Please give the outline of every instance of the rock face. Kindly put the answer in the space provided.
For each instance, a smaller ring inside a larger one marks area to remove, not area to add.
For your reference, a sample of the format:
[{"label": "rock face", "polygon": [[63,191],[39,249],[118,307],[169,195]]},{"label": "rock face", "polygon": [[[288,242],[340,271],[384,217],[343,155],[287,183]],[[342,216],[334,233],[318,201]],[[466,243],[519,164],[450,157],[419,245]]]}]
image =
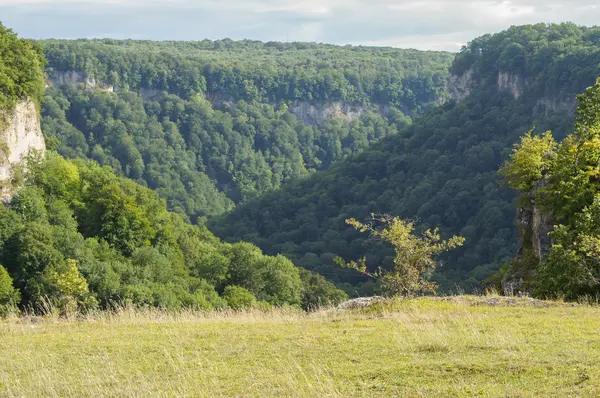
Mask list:
[{"label": "rock face", "polygon": [[111,85],[107,85],[97,82],[95,78],[88,75],[81,71],[69,70],[71,71],[55,71],[50,75],[49,80],[50,85],[59,86],[70,84],[72,85],[83,84],[86,88],[91,89],[93,88],[108,92],[114,92],[115,88]]},{"label": "rock face", "polygon": [[[389,115],[390,107],[386,105],[377,107],[354,105],[342,102],[330,102],[322,103],[303,101],[295,101],[289,106],[288,110],[307,125],[321,125],[328,120],[336,119],[338,118],[346,121],[351,122],[359,118],[365,113],[371,111],[377,112],[383,116]],[[55,86],[83,84],[86,89],[92,89],[101,90],[107,92],[117,92],[123,89],[100,82],[81,71],[69,70],[71,71],[55,71],[51,73],[48,81],[48,85]],[[206,99],[210,101],[213,105],[218,108],[225,106],[234,102],[233,99],[217,94],[206,94]],[[141,87],[138,93],[146,99],[153,99],[160,95],[162,91],[157,89]],[[271,104],[275,106],[278,104]]]},{"label": "rock face", "polygon": [[548,115],[553,113],[562,112],[567,112],[573,115],[578,103],[575,97],[563,100],[555,99],[545,97],[538,100],[535,109],[535,114],[541,114]]},{"label": "rock face", "polygon": [[[292,113],[300,120],[309,125],[321,125],[328,120],[337,119],[341,119],[348,122],[351,122],[359,118],[365,113],[373,109],[363,106],[353,105],[341,102],[334,102],[317,104],[304,101],[296,101],[287,109]],[[381,107],[378,112],[386,117],[389,112],[389,107]]]},{"label": "rock face", "polygon": [[[517,226],[521,235],[521,241],[517,255],[511,264],[504,276],[502,282],[502,287],[506,295],[525,294],[529,293],[530,282],[535,275],[535,271],[537,267],[549,251],[552,245],[550,234],[553,230],[554,224],[552,217],[542,212],[533,199],[531,199],[529,204],[517,210]],[[539,189],[544,183],[539,183],[536,189]]]},{"label": "rock face", "polygon": [[503,91],[511,93],[515,100],[519,99],[528,85],[527,79],[526,79],[519,75],[512,75],[506,72],[499,72],[498,77],[497,86],[499,91]]},{"label": "rock face", "polygon": [[0,162],[0,179],[5,180],[11,177],[11,166],[19,163],[32,150],[37,150],[44,153],[46,149],[44,138],[41,129],[39,116],[35,104],[31,101],[25,101],[18,104],[14,110],[5,115],[3,124],[0,130],[1,157]]},{"label": "rock face", "polygon": [[447,86],[449,99],[458,102],[465,100],[470,94],[475,84],[474,77],[474,73],[473,69],[470,69],[461,75],[450,74],[448,78]]}]

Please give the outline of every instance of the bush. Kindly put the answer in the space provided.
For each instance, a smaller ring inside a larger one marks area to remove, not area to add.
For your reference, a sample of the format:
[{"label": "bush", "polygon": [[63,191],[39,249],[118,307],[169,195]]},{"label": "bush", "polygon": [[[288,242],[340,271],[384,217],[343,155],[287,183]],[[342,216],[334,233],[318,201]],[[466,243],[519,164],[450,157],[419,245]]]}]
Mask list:
[{"label": "bush", "polygon": [[229,307],[235,310],[250,308],[256,306],[257,302],[256,297],[248,290],[242,287],[231,285],[226,287],[224,291],[223,296]]},{"label": "bush", "polygon": [[16,305],[20,301],[19,292],[14,288],[12,279],[5,268],[0,265],[0,308],[11,305]]}]

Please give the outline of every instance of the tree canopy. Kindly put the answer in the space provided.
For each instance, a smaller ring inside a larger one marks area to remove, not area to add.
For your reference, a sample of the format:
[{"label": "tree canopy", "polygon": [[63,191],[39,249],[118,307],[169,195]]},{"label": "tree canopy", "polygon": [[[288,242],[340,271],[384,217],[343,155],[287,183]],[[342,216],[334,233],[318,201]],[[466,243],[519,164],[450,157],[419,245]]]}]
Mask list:
[{"label": "tree canopy", "polygon": [[44,90],[45,83],[42,70],[45,64],[42,47],[27,40],[19,39],[17,35],[11,30],[0,24],[0,111],[10,110],[20,101],[28,99],[39,103],[42,94]]}]

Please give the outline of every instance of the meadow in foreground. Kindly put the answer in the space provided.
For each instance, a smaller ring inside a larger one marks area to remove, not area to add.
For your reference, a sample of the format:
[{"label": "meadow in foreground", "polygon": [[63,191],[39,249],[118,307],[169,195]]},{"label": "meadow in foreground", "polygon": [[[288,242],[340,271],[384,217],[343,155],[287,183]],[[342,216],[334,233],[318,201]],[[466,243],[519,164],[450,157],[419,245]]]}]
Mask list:
[{"label": "meadow in foreground", "polygon": [[342,312],[333,310],[310,314],[287,311],[208,314],[124,311],[76,320],[45,319],[40,322],[16,318],[0,322],[0,396],[115,397],[179,396],[421,396],[560,397],[597,396],[600,392],[600,308],[586,305],[573,305],[513,299],[462,297],[458,298],[405,300],[381,304],[369,309]]}]

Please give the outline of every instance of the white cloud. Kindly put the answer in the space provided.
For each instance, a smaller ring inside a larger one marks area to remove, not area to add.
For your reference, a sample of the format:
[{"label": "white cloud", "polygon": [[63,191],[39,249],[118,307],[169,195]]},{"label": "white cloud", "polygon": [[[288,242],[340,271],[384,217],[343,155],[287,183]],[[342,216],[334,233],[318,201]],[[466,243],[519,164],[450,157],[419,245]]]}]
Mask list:
[{"label": "white cloud", "polygon": [[110,37],[191,40],[230,37],[234,39],[248,38],[266,40],[313,41],[341,44],[360,44],[387,45],[428,49],[458,50],[462,44],[484,33],[500,31],[516,24],[571,21],[581,24],[591,25],[600,21],[600,6],[597,0],[482,0],[478,1],[470,0],[286,0],[0,0],[0,19],[23,36],[32,37],[98,37],[110,32]]}]

